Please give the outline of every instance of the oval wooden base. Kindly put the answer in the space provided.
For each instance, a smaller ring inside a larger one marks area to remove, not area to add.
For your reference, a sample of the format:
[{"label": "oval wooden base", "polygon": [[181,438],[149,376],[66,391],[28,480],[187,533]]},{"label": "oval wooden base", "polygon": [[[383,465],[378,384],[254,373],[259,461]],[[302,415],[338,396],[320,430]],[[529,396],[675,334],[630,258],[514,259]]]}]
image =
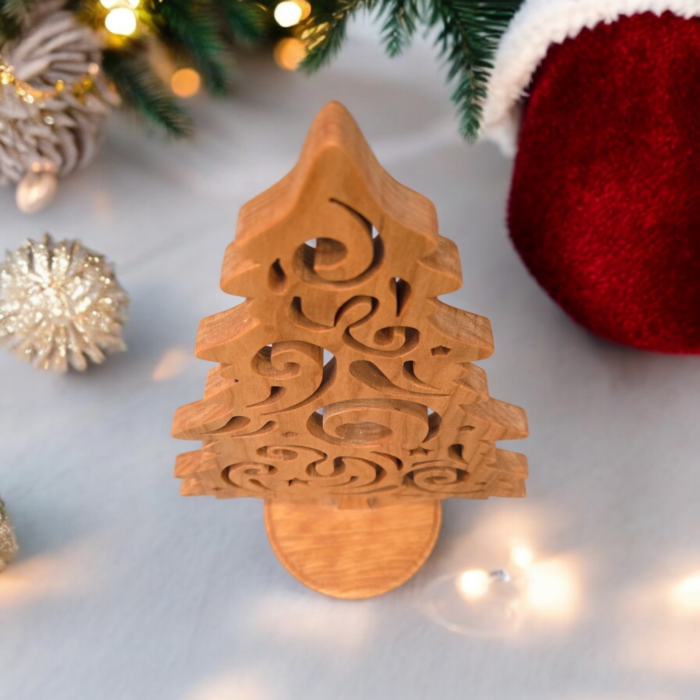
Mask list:
[{"label": "oval wooden base", "polygon": [[319,592],[336,598],[357,599],[376,596],[396,588],[414,575],[430,555],[439,534],[442,515],[441,500],[427,500],[363,509],[340,510],[335,506],[268,500],[265,504],[265,525],[272,548],[284,567],[302,583]]}]

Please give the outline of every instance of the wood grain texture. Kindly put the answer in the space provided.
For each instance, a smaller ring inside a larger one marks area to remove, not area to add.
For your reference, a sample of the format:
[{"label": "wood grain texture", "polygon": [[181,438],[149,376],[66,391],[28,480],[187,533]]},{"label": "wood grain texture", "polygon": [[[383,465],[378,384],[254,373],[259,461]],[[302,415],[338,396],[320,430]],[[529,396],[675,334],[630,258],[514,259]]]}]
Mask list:
[{"label": "wood grain texture", "polygon": [[441,500],[431,499],[414,499],[368,510],[343,510],[330,506],[276,499],[265,502],[265,523],[271,545],[283,565],[299,581],[317,591],[336,598],[357,599],[372,597],[392,590],[411,578],[430,555],[439,534],[442,510]]},{"label": "wood grain texture", "polygon": [[329,103],[315,119],[296,166],[284,179],[242,207],[235,238],[226,251],[221,281],[224,291],[246,298],[239,306],[202,320],[197,337],[196,356],[219,363],[209,374],[203,399],[178,409],[173,426],[174,437],[203,441],[202,449],[180,455],[175,468],[184,494],[326,502],[350,509],[403,499],[484,498],[491,496],[523,496],[527,466],[525,456],[496,448],[495,441],[526,437],[527,421],[522,409],[489,397],[485,372],[472,362],[488,357],[493,351],[491,328],[486,318],[448,306],[436,297],[461,287],[461,267],[456,244],[438,234],[435,208],[427,199],[394,181],[380,166],[349,113],[338,103]]}]

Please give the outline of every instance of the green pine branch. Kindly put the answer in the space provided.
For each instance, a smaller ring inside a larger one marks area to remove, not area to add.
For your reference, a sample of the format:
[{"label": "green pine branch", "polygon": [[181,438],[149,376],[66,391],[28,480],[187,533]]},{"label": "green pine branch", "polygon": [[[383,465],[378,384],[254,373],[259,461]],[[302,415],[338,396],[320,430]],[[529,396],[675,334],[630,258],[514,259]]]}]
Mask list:
[{"label": "green pine branch", "polygon": [[388,53],[392,58],[402,53],[410,43],[421,17],[421,8],[418,0],[385,0],[381,6],[380,17],[384,17],[384,23],[382,27],[382,39]]},{"label": "green pine branch", "polygon": [[[146,33],[155,39],[179,61],[197,69],[207,87],[215,94],[225,94],[231,86],[233,75],[232,45],[237,44],[254,44],[274,34],[279,34],[279,29],[271,17],[277,0],[143,0],[139,16],[146,28]],[[157,76],[151,63],[148,42],[138,38],[128,38],[103,51],[103,70],[112,82],[125,107],[134,110],[149,123],[176,137],[188,136],[192,131],[192,123],[164,83]],[[20,34],[34,6],[45,0],[0,0],[0,54],[3,42]],[[105,8],[96,0],[65,0],[64,8],[74,13],[82,22],[98,31],[104,31]]]},{"label": "green pine branch", "polygon": [[162,83],[155,75],[146,59],[126,52],[111,49],[103,51],[103,69],[106,75],[113,83],[125,106],[134,110],[152,124],[162,129],[171,136],[178,137],[189,136],[192,132],[192,123]]},{"label": "green pine branch", "polygon": [[0,0],[0,16],[11,18],[18,22],[22,21],[26,18],[34,3],[34,0]]},{"label": "green pine branch", "polygon": [[31,10],[34,0],[0,0],[0,46],[6,41],[16,37],[19,33],[23,24]]},{"label": "green pine branch", "polygon": [[481,105],[485,97],[489,74],[493,66],[492,61],[500,37],[523,0],[491,0],[487,2],[476,0],[433,0],[428,18],[429,26],[439,28],[437,43],[448,64],[448,80],[457,83],[451,97],[457,107],[460,123],[460,131],[467,138],[473,141],[478,135],[482,113]]},{"label": "green pine branch", "polygon": [[304,26],[303,35],[309,48],[309,52],[302,64],[302,69],[309,73],[317,70],[328,63],[339,51],[344,41],[346,35],[347,23],[351,15],[361,8],[367,8],[374,5],[374,0],[314,0],[311,13]]},{"label": "green pine branch", "polygon": [[[471,141],[478,135],[489,76],[498,42],[523,0],[311,0],[312,12],[301,28],[301,35],[310,50],[302,66],[308,73],[318,70],[336,55],[345,40],[349,20],[356,12],[377,10],[382,26],[382,42],[389,56],[397,56],[408,47],[419,25],[436,31],[436,44],[447,65],[447,79],[453,86],[452,99],[456,105],[461,133]],[[142,19],[147,22],[151,33],[169,51],[198,70],[210,91],[218,95],[227,92],[232,82],[232,63],[230,49],[233,43],[250,44],[279,33],[271,15],[278,0],[144,0]],[[175,135],[183,135],[191,129],[189,122],[167,89],[155,76],[140,41],[129,41],[119,48],[105,51],[105,70],[114,82],[125,103],[141,111],[146,118]],[[36,0],[0,0],[0,43],[17,34]],[[103,18],[97,0],[66,0],[67,6],[91,26],[99,27]]]},{"label": "green pine branch", "polygon": [[200,73],[204,82],[213,94],[221,95],[226,93],[231,86],[232,80],[232,58],[230,50],[223,37],[221,19],[219,8],[214,0],[152,0],[148,8],[154,31],[163,44],[175,54],[190,60]]},{"label": "green pine branch", "polygon": [[437,30],[437,45],[448,66],[447,80],[454,84],[452,99],[457,108],[461,133],[471,141],[478,135],[482,114],[482,107],[494,54],[500,38],[523,0],[314,0],[312,12],[304,28],[310,50],[302,66],[310,73],[326,64],[339,51],[345,38],[349,18],[361,9],[370,11],[379,6],[379,16],[383,19],[382,40],[388,54],[394,56],[400,54],[409,44],[419,24]]},{"label": "green pine branch", "polygon": [[234,40],[239,44],[246,46],[254,45],[264,39],[272,27],[271,14],[273,7],[269,8],[257,3],[244,0],[218,0],[219,9],[226,25]]}]

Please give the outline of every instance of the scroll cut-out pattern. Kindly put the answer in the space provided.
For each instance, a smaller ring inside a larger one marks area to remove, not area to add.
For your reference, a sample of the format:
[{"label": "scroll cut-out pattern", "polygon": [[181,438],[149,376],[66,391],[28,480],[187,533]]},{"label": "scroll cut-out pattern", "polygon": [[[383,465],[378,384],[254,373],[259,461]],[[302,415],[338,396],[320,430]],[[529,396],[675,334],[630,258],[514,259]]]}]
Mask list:
[{"label": "scroll cut-out pattern", "polygon": [[346,505],[405,496],[479,498],[523,495],[527,466],[524,456],[496,448],[495,441],[526,437],[527,427],[523,410],[489,397],[484,370],[471,363],[488,357],[494,350],[489,320],[446,305],[436,298],[461,287],[461,268],[456,244],[438,235],[435,209],[428,200],[394,181],[379,165],[350,115],[338,103],[330,103],[315,120],[297,165],[281,182],[242,207],[235,239],[226,252],[222,276],[223,291],[246,298],[235,308],[202,320],[197,339],[196,356],[219,363],[209,374],[203,399],[178,409],[172,433],[179,438],[203,441],[202,449],[180,455],[175,469],[185,495],[309,499],[330,498]]}]

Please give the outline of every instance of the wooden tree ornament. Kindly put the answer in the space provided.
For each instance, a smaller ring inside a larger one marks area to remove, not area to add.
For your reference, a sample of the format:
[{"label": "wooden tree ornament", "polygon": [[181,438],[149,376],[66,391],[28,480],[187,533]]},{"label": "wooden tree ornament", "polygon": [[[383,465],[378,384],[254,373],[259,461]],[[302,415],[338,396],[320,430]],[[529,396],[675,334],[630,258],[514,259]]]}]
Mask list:
[{"label": "wooden tree ornament", "polygon": [[173,436],[203,442],[203,448],[178,456],[175,475],[182,479],[182,494],[232,498],[250,496],[265,499],[265,523],[272,546],[285,567],[303,583],[325,594],[344,598],[362,598],[389,591],[411,577],[430,554],[441,525],[441,498],[524,497],[527,468],[525,456],[496,448],[494,441],[526,437],[527,427],[524,410],[489,397],[485,371],[471,363],[493,354],[491,327],[486,318],[448,306],[436,298],[461,287],[461,269],[457,245],[438,234],[436,212],[430,201],[396,182],[380,166],[350,114],[339,103],[330,103],[316,116],[296,166],[284,179],[242,207],[235,239],[226,250],[221,281],[222,290],[247,301],[201,321],[196,344],[196,357],[220,363],[208,373],[204,398],[176,411]]}]

